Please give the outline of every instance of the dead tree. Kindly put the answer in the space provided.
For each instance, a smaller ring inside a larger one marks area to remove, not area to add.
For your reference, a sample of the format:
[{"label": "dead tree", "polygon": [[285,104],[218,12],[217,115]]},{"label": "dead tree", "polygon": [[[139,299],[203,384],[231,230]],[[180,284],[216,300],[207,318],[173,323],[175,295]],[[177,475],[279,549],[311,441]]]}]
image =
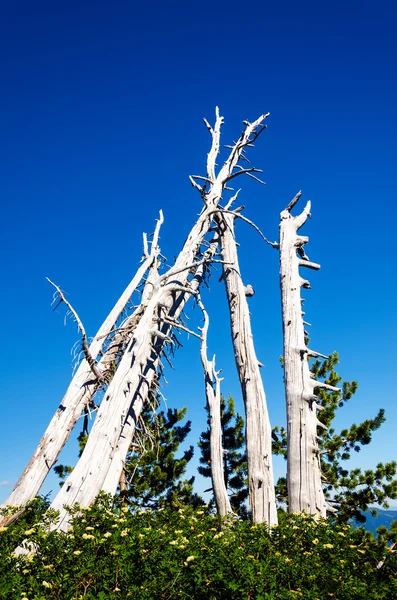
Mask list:
[{"label": "dead tree", "polygon": [[215,356],[209,361],[207,354],[207,336],[209,325],[209,317],[199,296],[197,300],[203,314],[204,320],[204,324],[201,330],[202,334],[200,353],[204,374],[206,398],[209,412],[210,430],[210,450],[211,472],[212,488],[218,513],[222,518],[233,512],[226,487],[223,469],[223,455],[222,438],[221,415],[221,399],[219,371],[216,371],[215,364]]},{"label": "dead tree", "polygon": [[323,517],[330,508],[327,504],[323,492],[317,432],[317,427],[326,428],[317,418],[317,411],[322,409],[314,390],[320,387],[336,392],[340,389],[313,379],[309,367],[308,358],[313,357],[327,357],[309,349],[306,344],[308,336],[305,326],[310,326],[303,319],[301,288],[310,289],[310,283],[299,275],[299,266],[317,270],[321,266],[310,261],[303,248],[310,238],[297,233],[310,215],[311,202],[307,203],[303,211],[295,217],[291,215],[291,210],[298,201],[301,195],[300,191],[281,214],[280,231],[280,275],[284,348],[284,376],[287,413],[287,477],[289,512],[294,513],[304,512]]},{"label": "dead tree", "polygon": [[242,280],[239,265],[234,229],[234,220],[240,213],[227,210],[221,212],[217,219],[221,238],[221,253],[223,261],[223,276],[229,308],[231,332],[236,365],[245,406],[246,422],[246,437],[249,497],[253,522],[258,523],[266,522],[270,526],[277,524],[277,514],[272,463],[271,430],[266,401],[266,397],[260,370],[260,364],[257,358],[254,345],[247,297],[253,294],[252,286],[245,286]]},{"label": "dead tree", "polygon": [[[245,169],[238,163],[245,149],[253,143],[265,128],[264,121],[268,115],[261,115],[254,123],[245,122],[245,127],[237,142],[231,148],[228,158],[216,175],[216,161],[220,147],[220,131],[223,120],[217,109],[215,126],[211,127],[207,121],[204,121],[211,135],[212,145],[208,156],[206,177],[194,176],[190,178],[192,185],[199,190],[204,206],[196,222],[186,240],[174,266],[154,280],[152,293],[142,313],[98,409],[95,421],[85,449],[75,468],[52,503],[52,507],[60,511],[59,528],[68,529],[68,507],[77,503],[83,507],[91,504],[101,490],[115,494],[126,456],[134,434],[135,426],[154,381],[165,349],[174,343],[172,336],[174,330],[180,326],[178,319],[185,304],[189,297],[196,295],[204,270],[212,261],[216,248],[209,249],[210,241],[203,245],[219,203],[231,180],[242,174],[251,175],[258,170],[253,168]],[[267,511],[272,514],[272,510],[267,507]],[[263,480],[260,485],[267,484]]]},{"label": "dead tree", "polygon": [[[159,252],[158,242],[160,229],[163,222],[163,215],[161,211],[153,236],[149,253],[146,233],[144,237],[144,254],[142,262],[133,278],[101,326],[88,348],[85,331],[83,337],[83,350],[84,356],[63,398],[29,462],[10,495],[2,506],[24,506],[37,495],[46,477],[56,462],[61,451],[77,421],[87,407],[93,408],[93,396],[104,381],[110,381],[116,357],[126,342],[135,322],[140,317],[140,306],[128,320],[121,329],[115,327],[127,304],[144,277],[157,261]],[[103,357],[103,348],[107,343],[107,352]],[[0,523],[4,525],[10,520],[5,518]]]}]

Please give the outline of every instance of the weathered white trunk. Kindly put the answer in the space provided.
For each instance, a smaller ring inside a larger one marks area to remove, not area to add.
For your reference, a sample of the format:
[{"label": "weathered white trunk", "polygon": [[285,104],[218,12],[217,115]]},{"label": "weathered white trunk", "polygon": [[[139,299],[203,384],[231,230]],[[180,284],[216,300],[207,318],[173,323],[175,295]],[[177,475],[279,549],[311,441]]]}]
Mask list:
[{"label": "weathered white trunk", "polygon": [[[61,403],[56,411],[34,453],[11,494],[2,506],[24,506],[38,494],[42,484],[49,472],[56,462],[59,454],[69,437],[71,432],[91,398],[91,392],[95,386],[88,384],[93,381],[93,373],[86,360],[83,359],[76,372]],[[163,221],[163,216],[160,210],[160,216],[155,230],[150,254],[146,253],[144,260],[138,269],[135,275],[99,329],[89,348],[92,357],[96,359],[101,350],[106,339],[109,335],[132,295],[157,256],[158,251],[157,244],[161,225]],[[105,355],[99,363],[99,370],[106,371],[106,367],[114,358]],[[115,334],[116,342],[120,341],[121,334]],[[112,344],[113,349],[116,344]],[[6,522],[5,518],[2,523]]]},{"label": "weathered white trunk", "polygon": [[277,515],[272,464],[271,433],[270,423],[267,409],[266,398],[259,365],[254,346],[250,317],[245,288],[240,273],[234,230],[234,214],[223,213],[219,220],[221,239],[221,251],[223,260],[228,264],[223,264],[223,274],[229,306],[231,331],[236,364],[245,406],[246,420],[246,438],[249,488],[249,497],[253,522],[258,523],[266,522],[270,526],[277,524]]},{"label": "weathered white trunk", "polygon": [[205,389],[206,397],[210,418],[210,451],[211,471],[212,487],[218,514],[223,517],[233,513],[225,482],[225,478],[223,468],[223,454],[222,437],[221,414],[221,406],[220,379],[215,367],[215,355],[210,362],[207,355],[207,336],[209,324],[209,317],[200,299],[199,304],[203,312],[204,318],[204,324],[202,330],[202,336],[200,354],[204,373]]},{"label": "weathered white trunk", "polygon": [[174,326],[166,318],[174,318],[182,309],[188,297],[195,292],[193,284],[189,280],[189,271],[196,265],[201,244],[208,230],[219,201],[244,149],[257,138],[263,127],[262,123],[267,115],[263,115],[253,123],[247,123],[246,127],[217,176],[215,176],[215,161],[219,151],[220,128],[223,121],[218,112],[214,129],[207,124],[212,137],[212,145],[208,158],[206,183],[210,189],[201,187],[195,180],[199,177],[190,178],[194,186],[200,190],[205,206],[187,238],[174,266],[154,283],[152,295],[134,331],[131,343],[127,347],[101,404],[85,449],[79,461],[51,505],[60,512],[59,528],[68,529],[67,507],[76,503],[86,507],[93,502],[101,489],[113,495],[116,491],[124,463],[143,404],[152,385],[164,343],[171,340],[168,335]]},{"label": "weathered white trunk", "polygon": [[288,446],[287,471],[289,513],[304,512],[325,517],[327,508],[322,486],[321,475],[320,457],[317,439],[317,426],[325,427],[317,420],[318,399],[314,394],[314,387],[335,388],[314,380],[311,376],[307,357],[320,355],[306,348],[301,293],[301,287],[310,288],[310,283],[299,275],[299,266],[319,270],[320,265],[310,262],[303,249],[309,238],[296,234],[310,216],[310,201],[306,206],[302,213],[295,217],[289,212],[301,196],[300,192],[281,214],[280,233],[280,273],[284,346],[284,376],[287,413],[287,440]]}]

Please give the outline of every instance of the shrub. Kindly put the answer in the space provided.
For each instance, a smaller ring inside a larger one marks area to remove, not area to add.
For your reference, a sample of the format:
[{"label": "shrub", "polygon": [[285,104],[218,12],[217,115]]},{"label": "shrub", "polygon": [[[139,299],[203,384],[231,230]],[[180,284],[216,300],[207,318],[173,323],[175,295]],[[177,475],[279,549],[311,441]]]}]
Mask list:
[{"label": "shrub", "polygon": [[[72,526],[69,532],[48,532],[48,521],[55,518],[54,514],[43,513],[42,506],[35,504],[28,509],[20,520],[0,533],[0,599],[5,600],[104,600],[130,597],[136,600],[178,599],[201,600],[290,600],[294,598],[338,600],[391,599],[397,598],[397,587],[393,565],[393,553],[388,550],[385,536],[376,540],[368,532],[323,520],[317,522],[310,517],[280,514],[280,524],[269,532],[267,528],[242,520],[222,522],[205,508],[195,509],[188,507],[177,510],[144,511],[133,516],[125,508],[115,509],[108,500],[102,498],[94,507],[72,514]],[[21,543],[34,552],[15,557],[14,550]],[[377,568],[379,560],[385,560],[382,569]]]}]

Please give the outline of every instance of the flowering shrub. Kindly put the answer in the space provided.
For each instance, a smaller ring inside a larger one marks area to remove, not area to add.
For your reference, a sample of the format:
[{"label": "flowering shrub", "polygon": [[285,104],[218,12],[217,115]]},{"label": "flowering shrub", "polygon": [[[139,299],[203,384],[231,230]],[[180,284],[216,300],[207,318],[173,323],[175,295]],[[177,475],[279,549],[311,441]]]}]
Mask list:
[{"label": "flowering shrub", "polygon": [[[194,510],[188,507],[175,511],[140,512],[134,515],[124,508],[114,509],[105,498],[92,507],[79,513],[74,509],[72,526],[69,532],[48,532],[48,522],[56,516],[43,512],[43,506],[32,506],[19,521],[0,532],[0,600],[100,600],[132,598],[136,600],[178,599],[201,600],[290,600],[294,598],[348,600],[396,600],[397,584],[395,576],[395,556],[382,539],[376,540],[367,532],[308,518],[280,514],[280,524],[269,532],[265,526],[252,525],[247,521],[233,521],[221,522],[206,509]],[[14,551],[22,543],[29,551],[27,555],[15,556]],[[385,564],[378,570],[377,565],[382,559]]]}]

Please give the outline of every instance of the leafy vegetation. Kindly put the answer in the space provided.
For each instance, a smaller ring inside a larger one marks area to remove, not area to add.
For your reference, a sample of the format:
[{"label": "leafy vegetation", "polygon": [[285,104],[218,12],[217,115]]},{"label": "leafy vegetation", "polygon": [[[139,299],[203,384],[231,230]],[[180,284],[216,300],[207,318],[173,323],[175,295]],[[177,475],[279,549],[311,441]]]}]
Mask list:
[{"label": "leafy vegetation", "polygon": [[[102,497],[94,506],[73,517],[73,525],[69,532],[47,532],[48,521],[56,516],[44,512],[44,503],[33,504],[18,522],[0,532],[0,597],[4,600],[109,600],[123,597],[138,600],[165,599],[218,600],[290,600],[294,598],[352,600],[391,600],[397,597],[397,588],[395,554],[388,547],[389,536],[384,533],[376,540],[366,531],[324,520],[316,521],[309,517],[280,514],[280,524],[269,533],[265,525],[253,525],[247,520],[221,521],[206,508],[195,509],[189,506],[175,510],[141,511],[133,515],[127,507],[113,508],[110,500]],[[13,550],[22,543],[34,553],[16,557]],[[379,561],[385,561],[378,569]]]}]

